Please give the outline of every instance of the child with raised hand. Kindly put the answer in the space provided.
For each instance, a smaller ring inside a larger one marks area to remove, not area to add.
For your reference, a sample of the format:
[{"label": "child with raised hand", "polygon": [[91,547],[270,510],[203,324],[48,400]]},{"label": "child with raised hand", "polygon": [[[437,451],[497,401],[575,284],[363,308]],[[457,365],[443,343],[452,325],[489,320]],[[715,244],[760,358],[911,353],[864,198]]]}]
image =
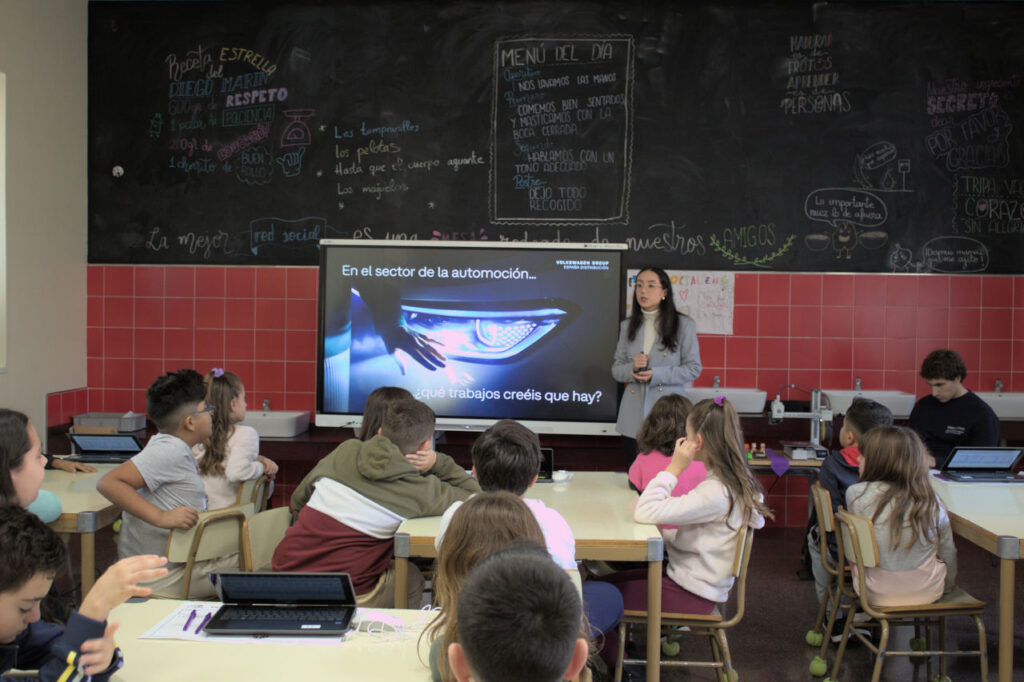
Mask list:
[{"label": "child with raised hand", "polygon": [[[653,478],[667,467],[671,460],[671,455],[679,438],[686,435],[686,422],[693,405],[686,397],[676,394],[669,394],[659,399],[652,408],[636,435],[640,452],[629,469],[629,480],[631,487],[642,493]],[[679,476],[677,485],[672,492],[673,497],[687,493],[699,484],[706,476],[706,468],[702,462],[694,462]]]},{"label": "child with raised hand", "polygon": [[[709,614],[717,603],[725,602],[734,581],[731,572],[741,527],[761,528],[772,513],[764,504],[762,489],[747,463],[738,416],[730,402],[721,396],[699,402],[691,411],[686,424],[686,436],[677,440],[671,460],[666,469],[654,477],[636,503],[634,517],[637,522],[678,525],[678,531],[665,537],[668,559],[667,573],[662,579],[662,607],[665,612]],[[647,610],[646,568],[635,571],[626,571],[601,578],[616,585],[622,593],[626,609]],[[680,477],[695,461],[703,462],[707,469],[706,479],[680,498],[671,496]]]},{"label": "child with raised hand", "polygon": [[433,584],[434,603],[442,610],[423,634],[431,643],[429,663],[434,682],[450,682],[454,679],[443,654],[456,639],[457,619],[455,609],[456,601],[464,580],[471,569],[485,558],[516,541],[527,541],[543,548],[545,541],[543,533],[532,512],[518,496],[504,491],[482,492],[459,506],[454,512],[439,549]]},{"label": "child with raised hand", "polygon": [[4,505],[0,507],[0,612],[0,677],[9,669],[38,670],[42,681],[82,679],[81,674],[90,675],[93,682],[102,682],[122,666],[121,656],[112,639],[119,624],[105,622],[111,609],[133,596],[146,597],[152,591],[138,584],[166,574],[165,558],[151,555],[131,557],[117,562],[102,575],[86,595],[80,608],[69,616],[66,628],[40,620],[40,603],[49,590],[55,575],[67,562],[67,550],[57,535],[37,517],[19,506]]},{"label": "child with raised hand", "polygon": [[212,415],[212,431],[208,439],[192,448],[199,463],[199,470],[208,498],[208,509],[218,509],[235,504],[240,486],[243,482],[258,478],[265,474],[273,478],[279,469],[275,462],[259,454],[259,436],[254,428],[240,423],[245,420],[246,412],[245,388],[238,376],[221,368],[214,368],[204,378],[206,389],[206,404],[214,408]]},{"label": "child with raised hand", "polygon": [[885,426],[875,428],[865,434],[861,442],[860,482],[849,487],[846,493],[847,506],[851,513],[868,518],[873,521],[880,562],[877,567],[868,568],[865,578],[868,601],[875,606],[884,607],[934,602],[954,588],[957,569],[957,555],[947,512],[930,484],[928,471],[930,455],[919,436],[910,428]]}]

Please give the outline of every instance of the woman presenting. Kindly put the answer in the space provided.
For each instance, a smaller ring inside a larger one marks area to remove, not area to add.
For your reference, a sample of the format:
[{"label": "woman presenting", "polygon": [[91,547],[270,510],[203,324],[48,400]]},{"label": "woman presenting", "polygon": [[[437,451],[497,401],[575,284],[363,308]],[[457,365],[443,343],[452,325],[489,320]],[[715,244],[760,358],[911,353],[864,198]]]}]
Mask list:
[{"label": "woman presenting", "polygon": [[636,433],[653,404],[662,396],[673,393],[684,395],[686,389],[700,374],[702,367],[700,359],[695,322],[692,318],[677,311],[672,298],[671,282],[665,271],[659,268],[645,268],[636,277],[631,316],[622,322],[611,372],[615,380],[626,384],[619,409],[616,430],[622,435],[628,463],[637,455]]}]

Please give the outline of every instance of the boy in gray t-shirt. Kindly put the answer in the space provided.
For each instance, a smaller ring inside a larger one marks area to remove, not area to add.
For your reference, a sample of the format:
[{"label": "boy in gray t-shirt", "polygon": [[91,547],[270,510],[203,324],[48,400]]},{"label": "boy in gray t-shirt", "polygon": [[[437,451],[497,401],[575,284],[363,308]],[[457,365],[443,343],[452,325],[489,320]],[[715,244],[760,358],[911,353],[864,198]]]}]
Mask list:
[{"label": "boy in gray t-shirt", "polygon": [[[208,439],[212,430],[212,407],[205,402],[206,389],[201,376],[194,370],[185,369],[159,377],[147,390],[147,411],[159,431],[138,455],[104,475],[97,485],[98,491],[123,510],[123,522],[119,542],[119,557],[145,554],[164,555],[171,528],[190,530],[198,521],[198,513],[207,509],[207,497],[191,447]],[[214,588],[204,576],[219,570],[237,570],[237,555],[195,564],[188,598],[200,598],[214,595]],[[146,584],[159,596],[181,597],[184,565],[168,563],[168,576]]]}]

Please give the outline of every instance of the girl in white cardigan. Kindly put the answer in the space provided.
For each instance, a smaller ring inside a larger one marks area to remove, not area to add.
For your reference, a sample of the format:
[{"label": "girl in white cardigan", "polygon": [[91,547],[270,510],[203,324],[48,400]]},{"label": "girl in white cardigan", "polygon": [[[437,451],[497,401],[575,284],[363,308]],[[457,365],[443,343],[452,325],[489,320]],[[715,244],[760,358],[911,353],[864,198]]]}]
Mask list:
[{"label": "girl in white cardigan", "polygon": [[867,569],[865,577],[868,601],[875,606],[899,606],[934,602],[955,586],[957,554],[948,516],[930,483],[928,469],[930,455],[917,434],[909,428],[881,425],[870,430],[861,439],[860,481],[848,488],[846,495],[847,506],[851,513],[872,519],[879,556],[879,566]]},{"label": "girl in white cardigan", "polygon": [[[662,609],[666,612],[709,614],[717,603],[725,602],[734,580],[731,574],[740,528],[761,528],[772,513],[764,504],[762,489],[747,463],[738,416],[731,403],[721,396],[699,402],[692,410],[686,424],[686,437],[678,439],[669,466],[651,481],[637,502],[634,511],[634,520],[644,523],[677,525],[679,530],[663,532],[668,555],[667,573],[662,580]],[[618,585],[627,610],[647,610],[646,569],[614,574],[603,579]],[[671,496],[680,475],[694,461],[704,462],[707,470],[707,477],[688,493],[678,497]]]},{"label": "girl in white cardigan", "polygon": [[209,440],[192,448],[198,460],[199,471],[208,496],[208,508],[212,510],[234,505],[242,482],[258,478],[264,474],[274,478],[279,468],[272,460],[259,455],[259,437],[254,428],[239,423],[245,419],[246,413],[245,388],[238,376],[215,367],[204,377],[207,388],[206,403],[215,409],[212,415],[213,429]]}]

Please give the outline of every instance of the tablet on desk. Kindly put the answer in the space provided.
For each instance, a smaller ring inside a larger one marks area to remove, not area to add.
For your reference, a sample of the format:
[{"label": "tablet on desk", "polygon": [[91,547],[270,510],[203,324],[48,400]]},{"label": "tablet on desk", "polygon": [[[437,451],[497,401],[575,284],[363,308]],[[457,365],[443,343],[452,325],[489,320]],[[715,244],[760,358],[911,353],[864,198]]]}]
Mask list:
[{"label": "tablet on desk", "polygon": [[79,461],[89,463],[121,463],[127,461],[142,450],[143,446],[135,436],[130,434],[85,434],[69,433],[68,436],[78,453],[66,458],[72,461]]},{"label": "tablet on desk", "polygon": [[1024,483],[1024,478],[1018,476],[1013,472],[1024,456],[1024,448],[1010,447],[989,447],[970,446],[954,448],[942,466],[941,474],[952,481],[985,483],[992,482]]}]

